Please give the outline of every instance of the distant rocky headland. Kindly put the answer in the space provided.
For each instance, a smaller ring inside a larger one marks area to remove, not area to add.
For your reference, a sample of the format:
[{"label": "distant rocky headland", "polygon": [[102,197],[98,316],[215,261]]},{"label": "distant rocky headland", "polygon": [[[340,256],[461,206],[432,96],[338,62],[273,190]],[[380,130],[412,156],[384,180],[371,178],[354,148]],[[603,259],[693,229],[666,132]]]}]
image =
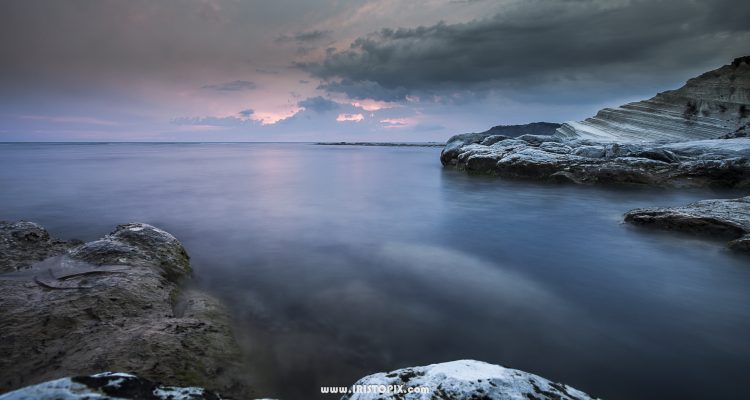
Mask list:
[{"label": "distant rocky headland", "polygon": [[[650,99],[600,111],[594,116],[583,121],[560,124],[536,123],[525,125],[495,127],[485,132],[463,134],[450,137],[439,159],[445,167],[459,169],[471,174],[493,175],[505,178],[526,179],[559,183],[637,185],[669,187],[713,187],[750,188],[750,56],[736,58],[732,63],[691,79],[681,88],[661,93]],[[744,198],[732,200],[711,200],[677,208],[634,210],[626,214],[625,222],[702,234],[730,236],[730,249],[749,253],[747,217],[750,213],[750,202]]]},{"label": "distant rocky headland", "polygon": [[692,79],[683,88],[658,94],[652,99],[603,110],[585,121],[560,124],[539,123],[517,126],[495,127],[485,132],[457,135],[450,138],[441,154],[442,164],[476,174],[487,174],[505,177],[585,184],[634,184],[678,187],[701,186],[745,187],[750,184],[750,140],[747,136],[750,119],[750,56],[736,59],[730,64]]}]

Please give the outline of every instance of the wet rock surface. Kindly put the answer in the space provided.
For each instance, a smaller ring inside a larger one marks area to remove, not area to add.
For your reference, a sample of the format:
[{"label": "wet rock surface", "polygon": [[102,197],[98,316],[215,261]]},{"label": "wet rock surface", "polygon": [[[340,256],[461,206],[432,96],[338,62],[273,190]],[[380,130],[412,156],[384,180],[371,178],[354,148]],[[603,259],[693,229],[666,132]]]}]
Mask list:
[{"label": "wet rock surface", "polygon": [[426,392],[399,393],[395,391],[388,393],[355,393],[344,396],[341,400],[355,400],[396,399],[405,400],[450,399],[485,399],[502,400],[519,399],[552,400],[585,400],[593,398],[583,392],[561,383],[556,383],[530,373],[472,360],[462,360],[419,367],[406,368],[385,373],[377,373],[363,378],[356,382],[354,386],[361,385],[389,386],[406,391],[410,388],[427,388]]},{"label": "wet rock surface", "polygon": [[[52,239],[35,223],[6,223],[0,226],[0,237],[17,238],[4,244],[14,250],[3,254],[0,270],[9,272],[0,275],[0,329],[3,333],[0,350],[0,392],[64,376],[86,375],[109,370],[130,372],[147,379],[182,386],[198,386],[240,398],[248,398],[247,378],[239,359],[239,351],[231,330],[226,311],[218,301],[204,293],[186,288],[183,283],[190,278],[189,257],[180,242],[169,233],[149,225],[136,223],[118,226],[112,233],[97,241],[77,245]],[[30,260],[39,258],[42,254],[56,256],[29,266]],[[38,242],[41,250],[30,250],[33,257],[23,254],[33,246],[32,241]],[[34,233],[31,241],[24,232]],[[18,270],[19,265],[27,268]]]},{"label": "wet rock surface", "polygon": [[69,241],[58,240],[51,238],[47,230],[38,224],[26,221],[12,222],[0,221],[0,273],[20,270],[31,267],[33,263],[41,261],[47,258],[63,254],[69,249],[83,242],[75,240]]},{"label": "wet rock surface", "polygon": [[750,254],[750,196],[736,199],[720,199],[699,201],[682,207],[656,208],[644,208],[632,210],[625,214],[624,221],[632,224],[657,228],[731,239],[729,246],[732,250]]}]

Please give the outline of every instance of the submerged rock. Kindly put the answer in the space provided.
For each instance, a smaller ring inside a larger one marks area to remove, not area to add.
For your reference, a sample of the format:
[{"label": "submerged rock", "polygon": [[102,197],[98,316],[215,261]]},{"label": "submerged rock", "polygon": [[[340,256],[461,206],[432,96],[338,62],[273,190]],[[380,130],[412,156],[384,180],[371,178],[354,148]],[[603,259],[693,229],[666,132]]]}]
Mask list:
[{"label": "submerged rock", "polygon": [[222,396],[200,387],[184,387],[166,386],[131,374],[106,372],[88,376],[79,376],[62,378],[22,388],[0,396],[0,400],[100,400],[111,399],[144,400],[221,400]]},{"label": "submerged rock", "polygon": [[750,253],[750,196],[736,199],[721,199],[700,201],[681,207],[657,208],[644,208],[632,210],[626,213],[624,218],[625,222],[637,225],[654,227],[662,229],[728,238],[733,239],[728,246],[735,251]]},{"label": "submerged rock", "polygon": [[[59,242],[44,236],[42,227],[26,225],[19,231],[18,223],[0,225],[0,237],[17,237],[16,232],[36,232],[30,240],[58,255],[20,271],[0,274],[0,318],[3,334],[0,346],[0,392],[63,376],[88,375],[105,370],[126,371],[148,379],[178,385],[203,387],[241,398],[248,398],[249,389],[226,311],[218,301],[204,293],[184,288],[180,283],[190,276],[189,258],[182,244],[170,234],[151,225],[134,223],[119,226],[110,234],[99,240],[71,247],[68,241],[58,247],[49,244]],[[3,256],[4,271],[27,260],[22,251],[34,247],[29,243],[20,243],[21,248]],[[6,245],[14,249],[15,242]]]},{"label": "submerged rock", "polygon": [[[451,399],[524,400],[528,399],[545,400],[585,400],[593,398],[583,392],[561,383],[556,383],[530,373],[472,360],[462,360],[425,366],[401,369],[386,373],[377,373],[363,378],[356,382],[352,388],[363,388],[370,385],[371,388],[394,388],[381,394],[378,389],[370,393],[354,393],[344,396],[341,400],[354,400],[397,399],[410,400]],[[410,387],[413,393],[406,393]],[[423,393],[422,388],[427,388]],[[419,388],[419,392],[414,391]]]}]

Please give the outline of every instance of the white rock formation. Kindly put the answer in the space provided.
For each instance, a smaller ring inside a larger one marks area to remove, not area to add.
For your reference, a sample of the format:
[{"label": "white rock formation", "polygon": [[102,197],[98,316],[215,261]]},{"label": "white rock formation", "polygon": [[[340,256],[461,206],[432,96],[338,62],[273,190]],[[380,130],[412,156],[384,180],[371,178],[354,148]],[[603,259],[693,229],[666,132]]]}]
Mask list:
[{"label": "white rock formation", "polygon": [[198,387],[183,387],[165,386],[125,373],[118,373],[106,372],[89,376],[69,377],[49,381],[26,387],[4,394],[0,395],[0,400],[127,400],[131,399],[146,400],[222,400],[219,395]]},{"label": "white rock formation", "polygon": [[684,86],[676,90],[660,93],[651,99],[627,104],[619,107],[602,109],[595,116],[579,122],[567,122],[557,129],[557,135],[564,138],[579,138],[600,141],[681,141],[719,138],[744,126],[750,122],[750,56],[735,59],[732,63],[689,80]]},{"label": "white rock formation", "polygon": [[[538,400],[588,400],[593,398],[583,392],[560,383],[555,383],[533,374],[473,360],[461,360],[419,367],[406,368],[386,373],[379,373],[367,376],[356,382],[352,389],[375,389],[370,393],[352,393],[343,397],[342,400],[360,400],[391,399],[412,400],[447,399]],[[413,393],[407,393],[411,387]],[[383,394],[379,389],[386,389]]]}]

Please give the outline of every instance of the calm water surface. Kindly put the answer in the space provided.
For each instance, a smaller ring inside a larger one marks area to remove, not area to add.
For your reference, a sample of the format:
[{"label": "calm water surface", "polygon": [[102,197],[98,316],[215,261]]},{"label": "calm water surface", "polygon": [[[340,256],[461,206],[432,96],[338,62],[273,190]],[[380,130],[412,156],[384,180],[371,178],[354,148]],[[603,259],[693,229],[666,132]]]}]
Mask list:
[{"label": "calm water surface", "polygon": [[58,237],[94,240],[121,223],[141,220],[162,227],[182,240],[192,257],[197,284],[223,299],[231,308],[259,395],[296,399],[313,399],[321,386],[348,385],[367,373],[451,360],[471,358],[530,371],[609,399],[674,399],[735,398],[745,392],[750,356],[750,261],[727,252],[723,243],[634,228],[621,223],[621,214],[634,207],[679,204],[705,198],[743,195],[739,192],[630,190],[536,184],[470,176],[440,168],[437,148],[335,147],[300,144],[106,144],[92,145],[0,144],[0,220],[36,220]]}]

